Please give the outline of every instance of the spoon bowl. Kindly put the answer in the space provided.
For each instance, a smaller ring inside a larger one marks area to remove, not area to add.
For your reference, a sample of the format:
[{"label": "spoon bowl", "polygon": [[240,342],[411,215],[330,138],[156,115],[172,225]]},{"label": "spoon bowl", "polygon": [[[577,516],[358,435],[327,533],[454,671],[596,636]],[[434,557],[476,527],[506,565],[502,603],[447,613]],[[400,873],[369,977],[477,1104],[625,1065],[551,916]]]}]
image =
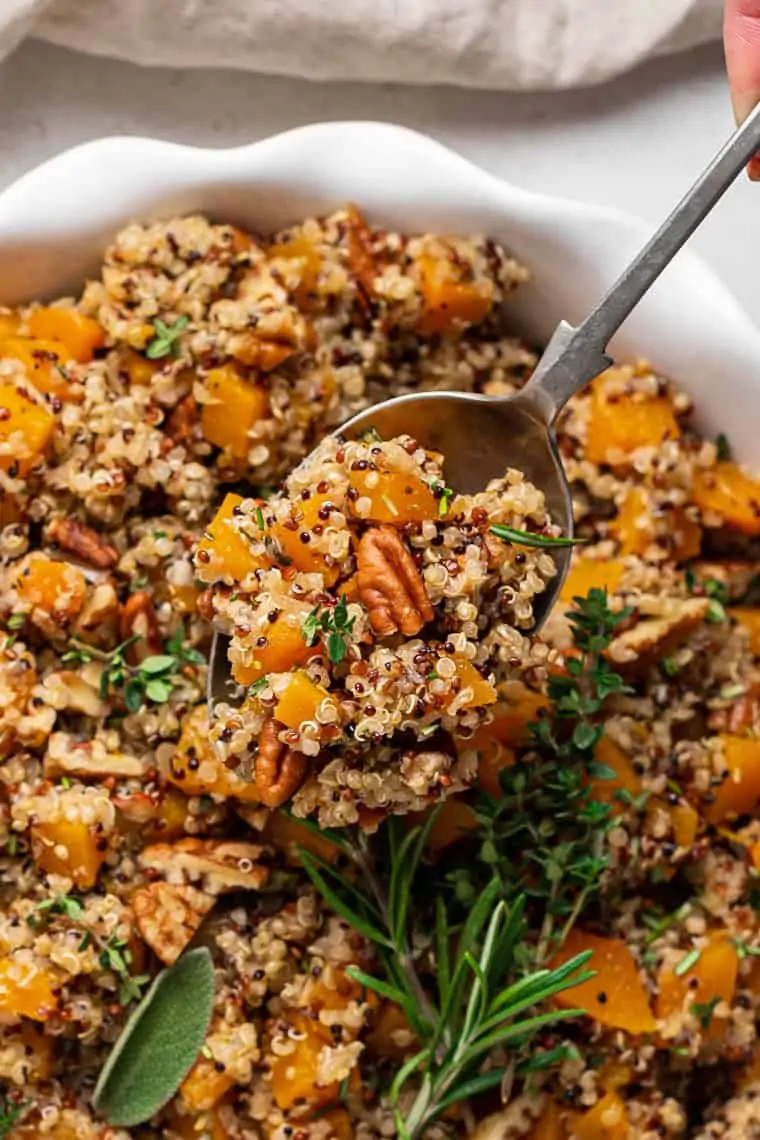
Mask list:
[{"label": "spoon bowl", "polygon": [[[558,451],[553,426],[567,401],[612,363],[605,349],[614,334],[760,147],[760,108],[759,104],[723,147],[679,204],[578,328],[560,321],[527,385],[514,396],[494,397],[458,392],[433,392],[404,395],[375,406],[350,419],[336,434],[350,438],[374,428],[384,440],[409,434],[427,449],[438,451],[444,456],[446,478],[456,491],[479,491],[511,467],[520,470],[543,494],[553,522],[562,528],[564,538],[572,540],[572,501],[566,476]],[[214,634],[207,691],[210,706],[220,699],[234,699],[236,686],[230,681],[226,637]],[[569,565],[571,542],[552,548],[558,573],[534,605],[534,629],[539,627],[556,600]]]}]

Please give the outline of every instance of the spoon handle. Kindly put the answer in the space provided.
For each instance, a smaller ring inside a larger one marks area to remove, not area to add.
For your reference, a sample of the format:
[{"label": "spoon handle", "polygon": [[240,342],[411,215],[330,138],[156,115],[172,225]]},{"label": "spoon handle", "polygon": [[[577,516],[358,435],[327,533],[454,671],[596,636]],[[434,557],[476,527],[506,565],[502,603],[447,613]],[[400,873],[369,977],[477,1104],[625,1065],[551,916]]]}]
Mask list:
[{"label": "spoon handle", "polygon": [[612,363],[604,351],[609,341],[669,263],[702,222],[755,153],[760,150],[760,104],[731,137],[666,220],[583,322],[576,329],[565,322],[559,324],[524,393],[538,399],[544,416],[550,423],[572,395]]}]

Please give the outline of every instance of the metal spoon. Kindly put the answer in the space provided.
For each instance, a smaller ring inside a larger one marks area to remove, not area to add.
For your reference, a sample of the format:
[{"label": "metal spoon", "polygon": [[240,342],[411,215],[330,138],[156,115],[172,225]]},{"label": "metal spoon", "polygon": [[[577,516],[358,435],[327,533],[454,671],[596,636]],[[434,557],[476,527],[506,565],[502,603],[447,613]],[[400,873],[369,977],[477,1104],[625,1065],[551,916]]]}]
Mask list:
[{"label": "metal spoon", "polygon": [[[577,328],[561,320],[527,385],[515,395],[495,397],[461,392],[423,392],[396,397],[358,413],[335,433],[352,438],[373,427],[383,439],[409,433],[425,447],[443,453],[447,482],[461,492],[482,490],[491,479],[502,476],[507,466],[521,470],[531,482],[543,490],[550,515],[568,537],[572,537],[573,521],[570,489],[558,451],[553,425],[568,399],[613,363],[605,350],[613,335],[756,152],[760,149],[760,105],[739,127],[667,219],[589,315]],[[207,691],[210,706],[220,699],[234,700],[235,683],[230,681],[226,637],[214,634]],[[570,548],[553,549],[558,572],[548,589],[535,601],[535,629],[540,626],[556,600],[569,565]]]}]

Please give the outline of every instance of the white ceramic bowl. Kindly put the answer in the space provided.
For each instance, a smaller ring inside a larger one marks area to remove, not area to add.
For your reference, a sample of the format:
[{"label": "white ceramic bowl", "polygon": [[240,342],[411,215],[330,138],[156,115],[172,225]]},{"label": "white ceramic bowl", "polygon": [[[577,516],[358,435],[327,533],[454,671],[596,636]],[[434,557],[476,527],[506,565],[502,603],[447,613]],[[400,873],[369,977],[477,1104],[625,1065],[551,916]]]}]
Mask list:
[{"label": "white ceramic bowl", "polygon": [[[0,195],[0,302],[9,303],[75,292],[86,275],[96,270],[105,244],[125,221],[199,211],[264,232],[351,201],[360,205],[374,223],[403,230],[490,234],[512,249],[532,270],[532,283],[519,291],[514,307],[516,329],[544,341],[560,318],[579,321],[651,233],[650,227],[628,216],[519,189],[488,174],[426,136],[393,125],[349,122],[307,126],[246,147],[227,150],[198,149],[142,138],[108,138],[71,149],[30,172]],[[760,414],[760,333],[709,267],[694,252],[684,250],[627,323],[612,346],[618,359],[645,356],[684,387],[696,401],[699,425],[709,434],[726,432],[740,461],[760,467],[757,425]]]}]

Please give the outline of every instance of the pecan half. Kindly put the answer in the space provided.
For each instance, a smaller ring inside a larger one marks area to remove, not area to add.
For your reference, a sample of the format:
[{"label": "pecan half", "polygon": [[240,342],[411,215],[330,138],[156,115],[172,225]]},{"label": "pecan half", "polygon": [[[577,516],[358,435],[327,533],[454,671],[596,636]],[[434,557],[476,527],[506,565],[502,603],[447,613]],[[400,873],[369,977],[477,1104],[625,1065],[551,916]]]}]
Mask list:
[{"label": "pecan half", "polygon": [[349,268],[357,284],[357,299],[359,306],[366,315],[371,315],[371,299],[374,294],[374,282],[379,272],[372,249],[372,235],[366,220],[353,205],[346,210],[345,229]]},{"label": "pecan half", "polygon": [[103,537],[94,530],[73,518],[59,518],[52,521],[48,529],[48,537],[61,549],[76,556],[82,561],[93,567],[104,570],[113,568],[119,560],[119,553],[114,547],[107,543]]},{"label": "pecan half", "polygon": [[140,639],[127,649],[127,659],[132,664],[137,664],[149,656],[159,655],[164,651],[156,613],[150,595],[145,591],[138,591],[130,596],[123,605],[120,616],[120,639],[124,641],[138,635]]},{"label": "pecan half", "polygon": [[368,611],[371,627],[382,638],[400,631],[407,636],[413,636],[420,632],[424,624],[432,620],[434,615],[422,578],[409,551],[396,530],[388,524],[369,528],[359,542],[357,555],[359,596]]},{"label": "pecan half", "polygon": [[278,734],[284,727],[271,717],[265,723],[260,733],[258,753],[255,762],[253,785],[256,794],[261,803],[271,808],[279,807],[289,799],[301,785],[307,770],[307,759],[304,754],[289,748],[278,739]]},{"label": "pecan half", "polygon": [[205,916],[215,901],[213,897],[191,886],[173,884],[157,881],[136,891],[132,901],[136,924],[142,938],[164,964],[171,965],[178,957],[193,937]]},{"label": "pecan half", "polygon": [[249,889],[258,890],[265,884],[269,876],[269,868],[257,861],[265,851],[260,845],[234,840],[199,839],[192,837],[182,839],[172,844],[158,843],[145,847],[139,855],[140,866],[173,878],[183,877],[185,881],[201,885],[209,894],[216,895],[232,890]]}]

